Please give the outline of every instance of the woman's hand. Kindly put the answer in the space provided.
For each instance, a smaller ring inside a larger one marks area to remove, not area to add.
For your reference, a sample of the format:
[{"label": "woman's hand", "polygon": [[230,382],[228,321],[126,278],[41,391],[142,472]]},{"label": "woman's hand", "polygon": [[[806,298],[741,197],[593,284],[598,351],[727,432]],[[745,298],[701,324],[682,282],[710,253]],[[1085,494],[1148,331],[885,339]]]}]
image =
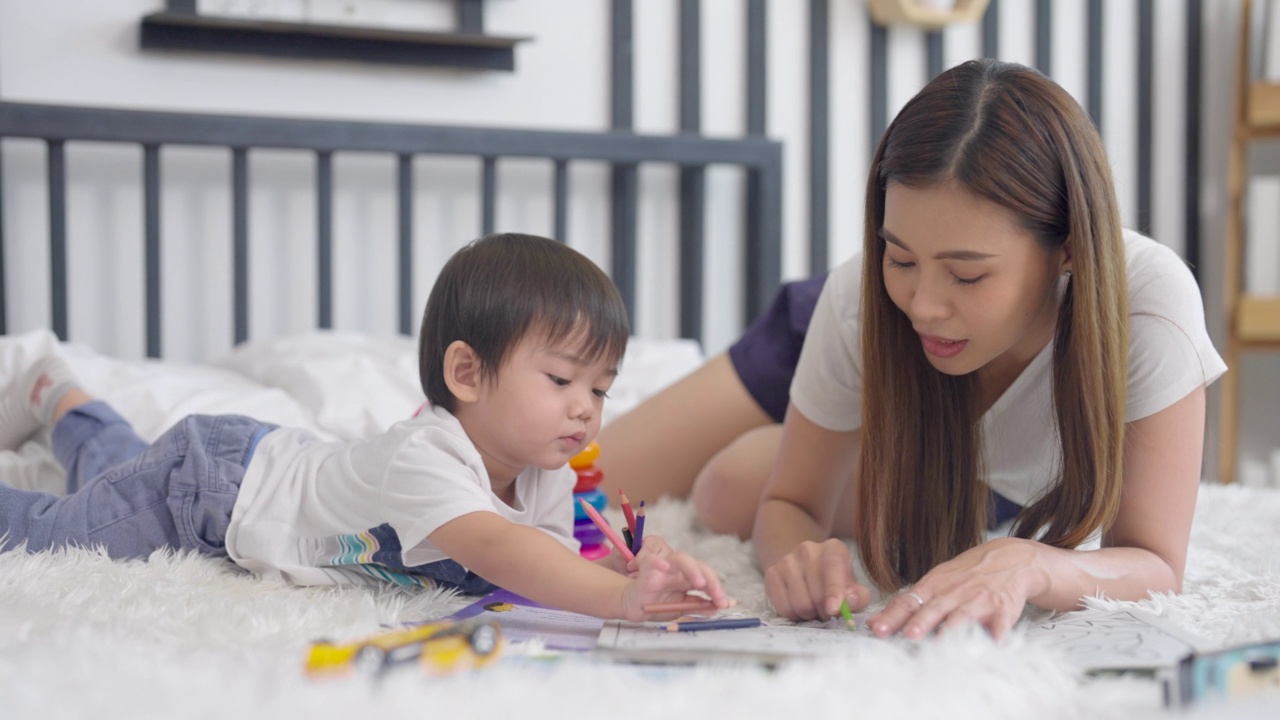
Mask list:
[{"label": "woman's hand", "polygon": [[859,610],[869,602],[870,591],[855,581],[849,549],[841,539],[829,539],[821,542],[805,541],[765,571],[765,584],[768,597],[775,610],[782,616],[796,620],[828,619],[837,615],[843,601],[848,600],[851,609]]},{"label": "woman's hand", "polygon": [[[623,602],[624,615],[627,620],[638,622],[648,620],[673,618],[685,614],[687,610],[653,613],[645,610],[646,606],[671,603],[703,603],[708,611],[728,608],[733,602],[724,592],[717,574],[706,564],[685,553],[675,551],[658,536],[650,535],[645,537],[640,551],[627,565],[627,573],[631,580],[624,589]],[[706,596],[688,594],[695,589]]]},{"label": "woman's hand", "polygon": [[882,610],[866,620],[874,635],[885,637],[900,632],[909,639],[922,639],[935,630],[944,631],[971,623],[981,624],[997,639],[1003,637],[1020,618],[1027,600],[1046,589],[1050,581],[1041,556],[1041,551],[1062,552],[1034,541],[1014,538],[1000,538],[977,546],[934,568],[916,583],[893,597]]}]

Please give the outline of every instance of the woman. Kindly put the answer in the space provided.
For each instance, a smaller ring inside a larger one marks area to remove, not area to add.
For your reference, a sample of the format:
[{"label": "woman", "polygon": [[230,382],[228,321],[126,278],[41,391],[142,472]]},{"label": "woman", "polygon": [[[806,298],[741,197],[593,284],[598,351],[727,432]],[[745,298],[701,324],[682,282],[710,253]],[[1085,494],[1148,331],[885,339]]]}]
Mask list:
[{"label": "woman", "polygon": [[[832,617],[845,599],[856,609],[871,602],[871,590],[855,581],[845,538],[853,538],[872,584],[884,592],[908,586],[867,621],[876,634],[920,638],[938,629],[977,621],[999,637],[1017,621],[1026,602],[1064,612],[1095,593],[1127,601],[1180,590],[1201,465],[1206,386],[1226,370],[1208,338],[1195,281],[1174,253],[1144,237],[1122,231],[1107,159],[1095,127],[1069,94],[1040,73],[1017,65],[980,59],[957,66],[936,78],[899,112],[876,150],[867,189],[863,252],[830,273],[807,330],[782,428],[758,425],[717,452],[692,487],[700,517],[717,531],[750,529],[771,601],[781,615],[801,619]],[[634,455],[622,419],[600,440],[606,455]],[[687,394],[684,407],[735,410],[733,404]],[[1009,535],[986,541],[987,527],[1012,517]],[[768,474],[737,472],[768,456]],[[718,426],[695,411],[681,422]],[[680,385],[654,403],[677,404]],[[1099,549],[1076,549],[1099,533]],[[624,472],[610,481],[631,483]]]}]

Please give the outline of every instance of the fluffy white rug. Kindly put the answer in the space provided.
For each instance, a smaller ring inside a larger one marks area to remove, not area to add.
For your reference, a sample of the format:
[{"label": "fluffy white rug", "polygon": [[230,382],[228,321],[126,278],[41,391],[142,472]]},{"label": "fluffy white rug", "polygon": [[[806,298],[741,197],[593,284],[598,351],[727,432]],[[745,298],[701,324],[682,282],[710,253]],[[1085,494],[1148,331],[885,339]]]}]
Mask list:
[{"label": "fluffy white rug", "polygon": [[[147,562],[114,562],[94,552],[0,553],[0,718],[318,718],[451,716],[532,719],[702,717],[865,717],[880,720],[932,718],[1136,718],[1164,716],[1154,684],[1132,679],[1088,680],[1060,657],[1018,635],[999,645],[974,631],[911,646],[867,638],[842,658],[791,663],[776,671],[738,667],[658,668],[610,664],[582,656],[551,662],[506,655],[498,665],[470,674],[434,680],[406,671],[377,684],[359,679],[315,684],[304,676],[301,663],[311,639],[354,639],[393,624],[444,617],[472,601],[445,593],[297,588],[256,578],[227,563],[196,556],[157,554]],[[63,352],[88,389],[110,401],[149,438],[191,412],[240,412],[338,437],[372,433],[411,412],[421,402],[412,340],[322,332],[241,346],[220,361],[206,365],[119,361],[38,332],[0,338],[0,383],[7,382],[38,354]],[[1127,604],[1093,602],[1084,615],[1125,606],[1143,606],[1215,647],[1280,637],[1280,490],[1204,485],[1194,528],[1184,594]],[[713,564],[748,612],[772,618],[748,544],[699,531],[686,503],[667,500],[651,507],[647,528]],[[610,403],[616,415],[702,360],[688,343],[633,341]],[[29,442],[18,453],[0,452],[0,482],[57,491],[63,480],[44,442]],[[1280,697],[1196,709],[1205,716],[1280,718]]]},{"label": "fluffy white rug", "polygon": [[[193,556],[158,553],[146,562],[115,562],[92,552],[0,553],[0,718],[129,718],[436,717],[551,718],[765,717],[972,718],[1140,718],[1165,716],[1152,683],[1134,679],[1088,679],[1050,652],[1017,635],[999,645],[977,632],[946,636],[911,649],[903,643],[868,640],[844,658],[790,663],[775,671],[740,667],[659,668],[611,664],[581,656],[551,662],[509,656],[493,667],[450,678],[426,678],[409,670],[378,683],[358,678],[314,683],[300,669],[309,640],[321,637],[348,639],[376,631],[382,625],[442,617],[472,600],[440,592],[297,588],[255,578],[224,562]],[[1207,485],[1201,491],[1184,594],[1131,603],[1092,602],[1087,614],[1125,605],[1148,609],[1217,646],[1280,637],[1280,491]],[[709,561],[748,610],[771,617],[748,544],[698,530],[686,503],[666,500],[652,507],[648,528]],[[1280,697],[1266,696],[1230,704],[1201,706],[1195,717],[1277,717]]]}]

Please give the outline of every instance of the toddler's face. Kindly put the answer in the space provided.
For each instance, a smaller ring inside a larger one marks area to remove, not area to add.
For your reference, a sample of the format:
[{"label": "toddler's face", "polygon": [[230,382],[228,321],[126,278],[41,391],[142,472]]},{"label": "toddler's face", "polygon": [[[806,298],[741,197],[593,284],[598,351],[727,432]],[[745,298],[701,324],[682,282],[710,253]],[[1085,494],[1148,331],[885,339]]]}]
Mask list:
[{"label": "toddler's face", "polygon": [[590,360],[583,355],[580,338],[571,337],[568,341],[552,346],[534,332],[514,348],[501,368],[482,383],[479,401],[470,414],[475,423],[469,430],[475,443],[491,468],[495,462],[517,474],[528,466],[550,469],[559,468],[586,446],[599,431],[604,401],[617,373],[615,364],[604,360]]}]

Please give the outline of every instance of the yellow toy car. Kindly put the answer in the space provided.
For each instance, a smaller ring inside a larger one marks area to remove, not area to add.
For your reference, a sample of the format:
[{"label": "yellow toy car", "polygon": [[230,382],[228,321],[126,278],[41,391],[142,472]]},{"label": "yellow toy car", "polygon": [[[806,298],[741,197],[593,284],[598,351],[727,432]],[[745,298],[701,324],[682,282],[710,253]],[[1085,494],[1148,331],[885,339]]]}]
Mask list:
[{"label": "yellow toy car", "polygon": [[312,644],[305,666],[306,674],[313,676],[358,674],[377,676],[394,667],[416,661],[427,674],[438,675],[488,665],[499,657],[503,644],[501,628],[497,622],[490,620],[478,622],[442,621],[379,633],[353,642],[337,644],[321,640]]}]

